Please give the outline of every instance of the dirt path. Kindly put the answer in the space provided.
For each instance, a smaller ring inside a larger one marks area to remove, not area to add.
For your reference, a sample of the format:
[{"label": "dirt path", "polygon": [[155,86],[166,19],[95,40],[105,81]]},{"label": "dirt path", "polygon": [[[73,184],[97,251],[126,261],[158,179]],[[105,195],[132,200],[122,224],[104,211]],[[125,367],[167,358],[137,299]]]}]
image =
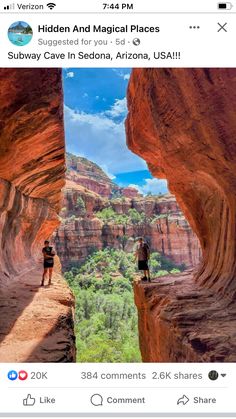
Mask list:
[{"label": "dirt path", "polygon": [[54,273],[53,282],[52,286],[40,287],[41,279],[42,269],[39,265],[35,270],[11,280],[1,289],[0,300],[0,317],[1,321],[0,330],[0,362],[73,362],[74,356],[73,315],[73,297],[62,276],[58,273]]}]

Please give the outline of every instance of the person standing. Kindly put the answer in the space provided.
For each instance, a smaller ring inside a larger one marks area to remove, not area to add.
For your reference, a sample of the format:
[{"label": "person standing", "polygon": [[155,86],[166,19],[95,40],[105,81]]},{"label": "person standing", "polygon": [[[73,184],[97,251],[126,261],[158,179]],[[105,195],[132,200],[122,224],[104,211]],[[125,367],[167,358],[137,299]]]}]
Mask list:
[{"label": "person standing", "polygon": [[44,243],[44,246],[42,250],[43,255],[44,259],[44,268],[43,275],[42,279],[41,286],[44,286],[45,278],[48,272],[49,274],[49,281],[48,285],[51,285],[52,283],[52,278],[54,263],[54,259],[55,253],[52,246],[50,246],[50,244],[48,240],[47,239]]},{"label": "person standing", "polygon": [[150,249],[147,243],[145,242],[144,241],[142,237],[141,236],[138,240],[138,244],[136,248],[135,255],[135,260],[139,261],[138,262],[138,269],[142,271],[143,271],[144,275],[141,279],[144,280],[148,280],[146,281],[151,282],[150,276],[150,272],[148,264],[148,261],[150,257]]}]

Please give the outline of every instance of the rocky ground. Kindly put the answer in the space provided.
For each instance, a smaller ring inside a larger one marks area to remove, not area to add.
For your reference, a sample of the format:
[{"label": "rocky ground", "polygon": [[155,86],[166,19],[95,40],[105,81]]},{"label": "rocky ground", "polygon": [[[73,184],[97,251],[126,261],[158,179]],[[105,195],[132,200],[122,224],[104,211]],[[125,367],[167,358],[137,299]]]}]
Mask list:
[{"label": "rocky ground", "polygon": [[1,320],[0,329],[0,358],[1,362],[73,362],[75,356],[74,349],[73,320],[73,312],[74,310],[73,297],[60,273],[54,273],[52,286],[40,287],[42,272],[41,265],[24,274],[8,281],[5,285],[1,287],[0,306],[0,316]]}]

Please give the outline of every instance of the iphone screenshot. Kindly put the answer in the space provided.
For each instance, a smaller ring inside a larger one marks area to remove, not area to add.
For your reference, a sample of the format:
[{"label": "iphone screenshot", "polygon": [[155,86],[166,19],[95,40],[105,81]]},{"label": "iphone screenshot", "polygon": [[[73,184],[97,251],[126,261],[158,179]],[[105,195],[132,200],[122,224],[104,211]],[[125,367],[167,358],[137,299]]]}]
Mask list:
[{"label": "iphone screenshot", "polygon": [[235,50],[236,28],[236,1],[188,0],[129,0],[52,0],[0,0],[0,393],[0,417],[236,417],[235,383],[236,379],[236,59]]}]

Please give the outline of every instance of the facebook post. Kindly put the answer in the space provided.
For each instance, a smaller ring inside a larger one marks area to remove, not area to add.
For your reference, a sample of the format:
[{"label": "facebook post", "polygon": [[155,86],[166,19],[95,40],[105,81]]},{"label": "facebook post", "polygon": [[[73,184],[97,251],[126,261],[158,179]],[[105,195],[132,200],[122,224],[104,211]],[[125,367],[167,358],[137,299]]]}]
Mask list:
[{"label": "facebook post", "polygon": [[234,4],[203,2],[196,4],[153,4],[91,1],[90,5],[68,4],[58,3],[5,3],[1,5],[0,120],[0,245],[0,359],[2,372],[1,391],[4,396],[0,406],[0,416],[143,416],[209,416],[234,417],[236,410],[233,394],[236,372],[235,240],[236,98],[236,60],[232,52],[232,44],[235,37]]}]

